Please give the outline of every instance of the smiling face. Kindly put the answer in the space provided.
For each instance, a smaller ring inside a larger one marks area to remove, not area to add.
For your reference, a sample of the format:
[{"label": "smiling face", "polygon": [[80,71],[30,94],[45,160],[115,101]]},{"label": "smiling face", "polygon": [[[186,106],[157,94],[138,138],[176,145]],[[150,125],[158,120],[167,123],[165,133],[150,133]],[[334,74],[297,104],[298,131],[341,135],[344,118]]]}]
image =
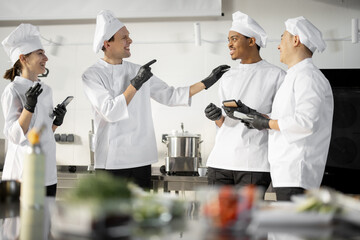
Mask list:
[{"label": "smiling face", "polygon": [[293,48],[293,40],[294,36],[292,35],[287,31],[285,31],[281,37],[281,41],[279,45],[278,44],[278,49],[280,52],[280,61],[285,64],[287,64],[289,63]]},{"label": "smiling face", "polygon": [[228,38],[228,46],[230,51],[230,55],[232,59],[232,60],[243,59],[241,60],[246,59],[249,57],[250,51],[250,44],[251,38],[248,38],[241,34],[237,32],[233,31],[229,31]]},{"label": "smiling face", "polygon": [[130,44],[132,43],[132,39],[129,36],[129,32],[125,26],[118,31],[114,34],[114,40],[112,41],[106,41],[104,42],[104,46],[106,49],[106,56],[110,59],[117,61],[120,60],[122,61],[123,58],[127,58],[131,56],[130,49]]},{"label": "smiling face", "polygon": [[23,55],[26,60],[24,62],[24,68],[32,75],[37,76],[37,75],[45,73],[46,71],[45,67],[46,63],[48,60],[47,56],[45,55],[45,51],[41,49],[31,52],[31,54],[25,56]]}]

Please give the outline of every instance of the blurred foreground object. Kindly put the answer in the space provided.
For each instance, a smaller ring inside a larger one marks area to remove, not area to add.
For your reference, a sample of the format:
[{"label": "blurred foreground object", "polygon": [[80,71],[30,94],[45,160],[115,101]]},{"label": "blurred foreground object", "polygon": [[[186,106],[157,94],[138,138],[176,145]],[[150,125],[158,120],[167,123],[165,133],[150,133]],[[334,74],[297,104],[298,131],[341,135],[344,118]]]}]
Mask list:
[{"label": "blurred foreground object", "polygon": [[352,196],[344,194],[335,190],[328,188],[322,187],[324,188],[310,190],[306,191],[305,200],[299,205],[297,209],[301,211],[309,212],[330,213],[334,214],[334,218],[340,220],[348,222],[360,226],[360,200]]},{"label": "blurred foreground object", "polygon": [[57,236],[61,236],[61,234],[67,234],[94,238],[111,237],[116,237],[129,236],[131,232],[132,217],[131,216],[132,210],[131,206],[133,195],[130,189],[130,183],[124,179],[114,177],[109,174],[100,172],[95,175],[90,175],[80,179],[76,187],[67,193],[63,201],[58,201],[51,209],[52,213],[52,223],[53,233]]},{"label": "blurred foreground object", "polygon": [[136,222],[141,226],[148,227],[156,227],[168,225],[170,221],[179,220],[184,220],[186,209],[184,201],[179,199],[179,198],[167,195],[148,194],[134,199],[133,210],[133,217]]},{"label": "blurred foreground object", "polygon": [[43,207],[44,203],[45,195],[45,157],[43,153],[41,148],[40,141],[41,134],[43,127],[39,130],[34,128],[29,131],[28,136],[28,140],[30,144],[24,157],[24,164],[22,177],[21,192],[21,207],[30,207],[39,208]]},{"label": "blurred foreground object", "polygon": [[128,237],[134,233],[134,229],[139,227],[152,228],[167,227],[171,221],[181,219],[185,215],[186,211],[184,202],[176,198],[166,195],[159,195],[146,192],[134,183],[112,175],[105,172],[101,172],[80,179],[76,188],[72,189],[66,196],[63,201],[56,202],[52,209],[52,229],[55,236],[60,237],[71,235],[101,239]]},{"label": "blurred foreground object", "polygon": [[202,211],[203,216],[208,220],[210,225],[218,229],[227,229],[240,230],[244,228],[248,223],[250,219],[251,212],[256,202],[259,198],[261,190],[256,187],[252,185],[248,185],[238,189],[233,186],[222,186],[218,188],[213,188],[205,190],[207,192],[204,201]]},{"label": "blurred foreground object", "polygon": [[8,203],[19,202],[20,192],[20,187],[21,183],[19,181],[15,180],[2,180],[4,181],[0,181],[0,202],[3,203]]},{"label": "blurred foreground object", "polygon": [[266,227],[279,227],[283,229],[288,228],[311,229],[320,228],[318,227],[330,228],[333,224],[346,222],[360,226],[360,201],[352,197],[328,188],[321,188],[319,189],[307,190],[306,194],[293,196],[290,202],[262,202],[253,213],[250,226],[250,232],[256,232],[260,229]]}]

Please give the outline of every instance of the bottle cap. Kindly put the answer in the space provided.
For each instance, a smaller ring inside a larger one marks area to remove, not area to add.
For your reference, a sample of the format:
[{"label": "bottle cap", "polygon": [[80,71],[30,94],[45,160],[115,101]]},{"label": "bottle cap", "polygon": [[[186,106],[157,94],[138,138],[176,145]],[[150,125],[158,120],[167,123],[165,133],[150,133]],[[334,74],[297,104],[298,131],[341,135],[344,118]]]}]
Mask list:
[{"label": "bottle cap", "polygon": [[28,134],[28,139],[30,143],[30,144],[34,145],[39,143],[40,141],[39,133],[34,129],[31,129]]}]

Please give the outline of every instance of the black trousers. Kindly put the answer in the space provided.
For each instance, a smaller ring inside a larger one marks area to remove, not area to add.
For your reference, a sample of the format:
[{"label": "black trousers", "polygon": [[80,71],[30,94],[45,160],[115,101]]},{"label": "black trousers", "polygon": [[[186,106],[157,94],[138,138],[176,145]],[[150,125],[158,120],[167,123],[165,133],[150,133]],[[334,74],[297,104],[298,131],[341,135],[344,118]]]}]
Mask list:
[{"label": "black trousers", "polygon": [[151,165],[146,165],[146,166],[124,169],[96,169],[96,172],[100,172],[103,171],[111,174],[116,177],[121,177],[130,181],[132,181],[145,190],[149,190],[151,187]]},{"label": "black trousers", "polygon": [[271,182],[270,172],[259,172],[241,171],[237,171],[227,170],[208,167],[208,185],[234,185],[240,187],[245,186],[251,184],[264,188],[264,195]]},{"label": "black trousers", "polygon": [[302,194],[305,192],[305,189],[298,187],[276,187],[278,188],[274,188],[274,190],[276,194],[277,201],[289,201],[291,200],[291,196],[295,195]]}]

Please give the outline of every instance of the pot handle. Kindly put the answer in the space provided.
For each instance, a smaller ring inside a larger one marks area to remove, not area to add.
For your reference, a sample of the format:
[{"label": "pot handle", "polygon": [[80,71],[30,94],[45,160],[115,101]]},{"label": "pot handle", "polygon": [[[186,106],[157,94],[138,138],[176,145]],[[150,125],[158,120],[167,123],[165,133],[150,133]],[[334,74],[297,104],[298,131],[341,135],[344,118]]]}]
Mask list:
[{"label": "pot handle", "polygon": [[167,144],[168,143],[167,138],[168,134],[162,134],[162,143]]},{"label": "pot handle", "polygon": [[[203,140],[199,140],[197,144],[198,149],[200,149],[200,145],[203,142]],[[200,151],[199,151],[200,152]],[[199,154],[200,154],[200,153]]]}]

